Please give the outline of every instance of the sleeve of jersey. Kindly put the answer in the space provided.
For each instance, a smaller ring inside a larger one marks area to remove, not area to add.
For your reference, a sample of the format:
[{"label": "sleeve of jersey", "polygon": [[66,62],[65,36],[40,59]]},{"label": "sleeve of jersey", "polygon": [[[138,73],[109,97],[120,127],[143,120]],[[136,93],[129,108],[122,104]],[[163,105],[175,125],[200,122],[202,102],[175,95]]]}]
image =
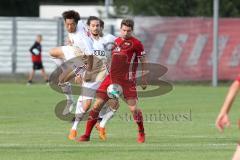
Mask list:
[{"label": "sleeve of jersey", "polygon": [[113,35],[109,34],[107,36],[107,42],[114,42],[115,41],[117,37]]},{"label": "sleeve of jersey", "polygon": [[145,56],[146,54],[144,50],[144,48],[143,44],[139,41],[136,42],[136,47],[135,51],[137,55],[137,57],[140,57],[138,58]]},{"label": "sleeve of jersey", "polygon": [[89,38],[91,37],[86,37],[86,39],[85,37],[83,41],[85,45],[85,53],[88,55],[93,55],[94,54],[93,43],[93,41]]},{"label": "sleeve of jersey", "polygon": [[34,45],[28,50],[32,53],[31,54],[35,55],[34,51],[36,48],[36,43],[32,44]]},{"label": "sleeve of jersey", "polygon": [[87,28],[85,24],[80,20],[79,19],[77,26],[78,30],[83,31],[81,30],[86,30]]}]

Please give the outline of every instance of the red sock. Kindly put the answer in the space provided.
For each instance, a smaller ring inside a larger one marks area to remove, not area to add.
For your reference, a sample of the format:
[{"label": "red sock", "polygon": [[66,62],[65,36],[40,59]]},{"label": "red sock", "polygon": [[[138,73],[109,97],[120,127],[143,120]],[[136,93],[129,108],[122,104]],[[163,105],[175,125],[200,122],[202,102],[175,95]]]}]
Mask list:
[{"label": "red sock", "polygon": [[140,109],[138,109],[133,115],[133,117],[138,126],[138,131],[140,132],[144,132],[143,118],[142,113]]},{"label": "red sock", "polygon": [[87,122],[86,125],[85,135],[90,137],[91,132],[98,119],[99,112],[96,111],[92,109],[89,114],[89,117]]}]

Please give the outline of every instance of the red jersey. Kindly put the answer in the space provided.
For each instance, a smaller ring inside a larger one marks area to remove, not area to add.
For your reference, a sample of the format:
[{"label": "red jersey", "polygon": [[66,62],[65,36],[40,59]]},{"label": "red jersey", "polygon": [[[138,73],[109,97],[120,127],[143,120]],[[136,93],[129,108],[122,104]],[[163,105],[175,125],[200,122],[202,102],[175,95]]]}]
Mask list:
[{"label": "red jersey", "polygon": [[31,48],[28,50],[31,52],[32,58],[32,62],[42,63],[40,62],[42,62],[42,58],[41,54],[42,48],[40,43],[36,42],[35,42]]},{"label": "red jersey", "polygon": [[138,65],[138,58],[142,57],[145,54],[143,45],[142,44],[139,40],[133,37],[132,37],[128,39],[124,39],[120,37],[115,40],[115,45],[112,52],[112,59],[111,64],[110,75],[113,80],[115,79],[118,80],[125,80],[136,81],[136,72]]}]

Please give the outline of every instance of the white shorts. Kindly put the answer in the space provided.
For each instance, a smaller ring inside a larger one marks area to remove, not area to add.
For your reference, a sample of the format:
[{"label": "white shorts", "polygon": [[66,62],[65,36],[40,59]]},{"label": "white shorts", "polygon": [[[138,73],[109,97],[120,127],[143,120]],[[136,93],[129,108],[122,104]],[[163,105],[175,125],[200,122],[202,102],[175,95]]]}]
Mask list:
[{"label": "white shorts", "polygon": [[61,48],[64,54],[65,58],[65,66],[67,67],[64,67],[74,71],[75,75],[81,74],[82,75],[85,70],[84,65],[85,67],[85,64],[82,58],[84,56],[83,53],[84,52],[81,52],[80,48],[72,46],[62,46]]},{"label": "white shorts", "polygon": [[78,99],[77,102],[76,108],[76,112],[74,113],[78,114],[83,112],[83,101],[86,100],[90,100],[94,99],[96,92],[96,91],[100,85],[101,83],[100,81],[96,82],[84,82],[83,80],[81,94]]},{"label": "white shorts", "polygon": [[81,50],[80,48],[72,46],[63,46],[61,47],[63,54],[64,52],[64,56],[66,60],[69,60],[74,58],[78,56],[84,55],[84,54]]},{"label": "white shorts", "polygon": [[83,99],[83,100],[90,99],[94,99],[96,92],[96,91],[100,85],[101,83],[101,81],[91,82],[84,82],[83,80],[82,87],[81,95]]}]

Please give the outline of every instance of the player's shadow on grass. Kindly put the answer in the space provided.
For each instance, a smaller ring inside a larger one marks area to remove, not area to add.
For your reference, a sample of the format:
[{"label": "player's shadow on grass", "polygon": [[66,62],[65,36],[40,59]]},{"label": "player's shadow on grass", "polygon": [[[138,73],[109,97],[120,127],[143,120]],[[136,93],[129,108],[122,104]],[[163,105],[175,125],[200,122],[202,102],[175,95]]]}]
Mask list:
[{"label": "player's shadow on grass", "polygon": [[[61,101],[56,105],[55,109],[55,113],[56,117],[60,119],[61,120],[69,122],[73,122],[75,119],[75,114],[71,113],[71,112],[65,115],[66,114],[63,114],[65,108],[67,103],[67,100],[63,100]],[[83,117],[81,120],[82,121],[87,121],[88,119],[89,112],[87,112]]]},{"label": "player's shadow on grass", "polygon": [[56,106],[55,109],[55,113],[56,117],[57,117],[61,120],[65,121],[69,121],[70,122],[74,119],[75,115],[70,112],[69,114],[64,115],[63,113],[67,103],[67,100],[62,100],[64,101],[60,101]]}]

